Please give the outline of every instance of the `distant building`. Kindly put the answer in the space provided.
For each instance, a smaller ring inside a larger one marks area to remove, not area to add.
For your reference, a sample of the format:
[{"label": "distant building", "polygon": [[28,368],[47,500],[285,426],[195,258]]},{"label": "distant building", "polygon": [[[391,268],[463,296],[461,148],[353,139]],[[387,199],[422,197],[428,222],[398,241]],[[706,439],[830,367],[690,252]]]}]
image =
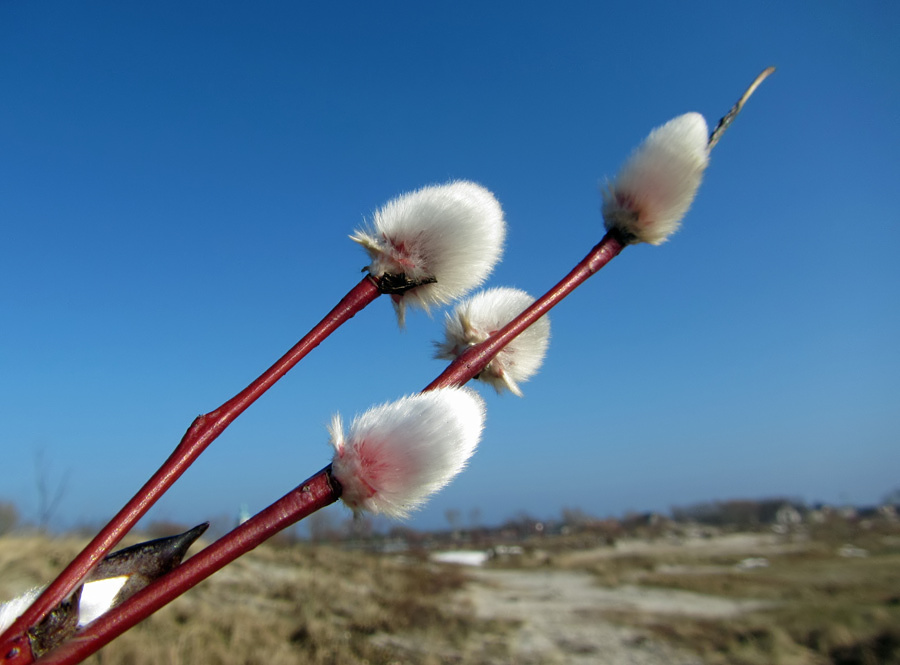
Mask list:
[{"label": "distant building", "polygon": [[803,517],[799,510],[790,504],[784,504],[776,510],[775,518],[775,522],[777,525],[788,526],[794,526],[802,523]]}]

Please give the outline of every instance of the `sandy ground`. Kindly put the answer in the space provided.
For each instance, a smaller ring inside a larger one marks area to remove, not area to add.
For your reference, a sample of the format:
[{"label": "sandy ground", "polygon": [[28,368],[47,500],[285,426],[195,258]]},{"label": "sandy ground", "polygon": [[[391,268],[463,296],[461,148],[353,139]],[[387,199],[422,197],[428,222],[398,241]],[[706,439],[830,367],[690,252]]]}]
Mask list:
[{"label": "sandy ground", "polygon": [[568,553],[561,557],[568,565],[588,563],[593,560],[613,558],[625,555],[647,555],[657,557],[671,553],[686,554],[692,551],[702,551],[704,556],[721,555],[761,556],[801,551],[807,548],[808,544],[804,538],[787,540],[774,534],[738,533],[706,538],[683,538],[666,541],[652,540],[623,540],[616,542],[615,547],[604,547]]},{"label": "sandy ground", "polygon": [[678,591],[625,586],[614,588],[603,588],[596,585],[591,575],[574,571],[506,570],[479,569],[471,571],[472,582],[463,593],[480,618],[513,619],[521,624],[511,641],[519,663],[569,663],[575,665],[702,665],[703,661],[695,655],[678,651],[671,646],[652,639],[640,631],[615,625],[603,618],[603,611],[622,610],[658,614],[674,614],[714,617],[730,616],[759,607],[756,601],[739,601]]},{"label": "sandy ground", "polygon": [[[733,599],[627,584],[612,588],[601,587],[589,573],[566,569],[613,557],[633,555],[658,555],[670,552],[682,554],[701,549],[705,555],[716,554],[764,555],[804,548],[805,544],[787,542],[769,534],[735,534],[712,538],[687,538],[669,542],[621,541],[613,546],[556,555],[559,562],[565,562],[564,570],[535,568],[511,569],[480,568],[482,560],[475,557],[480,552],[451,552],[434,556],[436,560],[465,564],[471,583],[456,597],[461,606],[481,618],[507,621],[517,626],[512,637],[503,638],[516,654],[516,664],[547,663],[638,665],[702,665],[703,661],[697,655],[680,651],[638,629],[618,625],[609,620],[610,613],[620,612],[649,617],[672,615],[717,618],[733,616],[765,607],[766,603],[754,600]],[[678,566],[668,572],[702,572],[697,566]],[[637,572],[630,581],[637,582],[642,576]],[[728,572],[731,567],[723,567],[721,572]]]}]

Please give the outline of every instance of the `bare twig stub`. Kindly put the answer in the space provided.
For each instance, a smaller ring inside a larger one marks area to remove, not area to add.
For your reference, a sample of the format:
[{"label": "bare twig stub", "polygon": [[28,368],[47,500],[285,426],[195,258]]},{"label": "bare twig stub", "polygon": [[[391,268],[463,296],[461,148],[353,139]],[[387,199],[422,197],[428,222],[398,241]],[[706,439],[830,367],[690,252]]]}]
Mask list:
[{"label": "bare twig stub", "polygon": [[726,115],[722,117],[715,128],[710,135],[708,143],[708,149],[712,150],[723,134],[740,112],[746,102],[760,84],[777,69],[773,66],[770,66],[760,73],[735,104]]}]

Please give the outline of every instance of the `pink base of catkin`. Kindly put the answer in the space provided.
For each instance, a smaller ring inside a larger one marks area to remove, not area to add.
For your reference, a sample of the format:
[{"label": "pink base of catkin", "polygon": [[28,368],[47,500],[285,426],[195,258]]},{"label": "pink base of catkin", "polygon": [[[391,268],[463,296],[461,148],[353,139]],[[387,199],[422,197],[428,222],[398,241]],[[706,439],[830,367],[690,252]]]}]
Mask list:
[{"label": "pink base of catkin", "polygon": [[570,273],[508,324],[482,343],[474,345],[462,353],[433,381],[424,390],[429,390],[462,385],[482,372],[487,365],[506,345],[573,291],[578,286],[603,267],[623,250],[626,244],[616,232],[610,231]]},{"label": "pink base of catkin", "polygon": [[332,478],[330,465],[274,503],[171,571],[77,633],[75,637],[37,661],[37,665],[70,665],[81,661],[212,574],[259,545],[280,531],[337,500],[341,493],[340,485]]},{"label": "pink base of catkin", "polygon": [[335,330],[380,295],[377,281],[368,275],[359,282],[319,324],[244,390],[214,411],[200,416],[194,421],[175,450],[152,477],[47,588],[42,594],[0,637],[0,665],[24,665],[33,661],[29,643],[25,633],[73,591],[90,572],[215,439],[247,408]]}]

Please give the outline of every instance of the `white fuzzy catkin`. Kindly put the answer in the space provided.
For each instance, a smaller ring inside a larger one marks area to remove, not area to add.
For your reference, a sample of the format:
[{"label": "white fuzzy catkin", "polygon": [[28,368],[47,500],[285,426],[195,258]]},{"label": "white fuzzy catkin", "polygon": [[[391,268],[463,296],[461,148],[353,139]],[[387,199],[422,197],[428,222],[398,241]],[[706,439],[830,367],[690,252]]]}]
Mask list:
[{"label": "white fuzzy catkin", "polygon": [[[83,627],[109,610],[118,593],[127,581],[127,575],[94,581],[84,584],[79,602],[79,612],[78,627]],[[20,596],[0,605],[0,632],[5,631],[34,601],[43,591],[45,587],[36,587]]]},{"label": "white fuzzy catkin", "polygon": [[[454,359],[471,346],[482,342],[507,324],[533,303],[534,298],[522,290],[504,287],[498,287],[479,292],[456,306],[452,312],[447,313],[445,321],[445,341],[436,345],[435,357],[450,360]],[[526,381],[537,372],[541,365],[549,344],[550,323],[546,314],[536,321],[501,350],[477,377],[493,386],[498,393],[508,389],[517,396],[523,396],[518,384]]]},{"label": "white fuzzy catkin", "polygon": [[30,606],[43,590],[43,586],[32,589],[17,597],[0,605],[0,632],[4,631]]},{"label": "white fuzzy catkin", "polygon": [[335,449],[332,470],[333,475],[343,488],[342,501],[356,513],[367,512],[402,519],[426,501],[429,496],[443,487],[464,468],[480,440],[485,414],[484,402],[473,391],[463,388],[444,388],[405,397],[397,401],[372,408],[354,419],[346,436],[339,415],[335,415],[330,428],[331,443]]},{"label": "white fuzzy catkin", "polygon": [[414,282],[437,280],[393,296],[401,326],[404,322],[406,305],[415,305],[427,310],[433,305],[447,304],[480,285],[490,273],[501,256],[506,229],[502,208],[492,193],[480,185],[467,181],[455,181],[443,185],[429,186],[393,199],[375,213],[371,228],[359,229],[350,237],[364,247],[373,262],[366,268],[375,276],[402,274]]},{"label": "white fuzzy catkin", "polygon": [[699,113],[688,113],[677,117],[652,131],[645,141],[636,149],[622,168],[615,182],[609,185],[603,195],[604,201],[602,211],[607,230],[618,229],[630,243],[642,242],[657,245],[665,241],[677,228],[690,206],[698,188],[709,158],[707,124]]}]

